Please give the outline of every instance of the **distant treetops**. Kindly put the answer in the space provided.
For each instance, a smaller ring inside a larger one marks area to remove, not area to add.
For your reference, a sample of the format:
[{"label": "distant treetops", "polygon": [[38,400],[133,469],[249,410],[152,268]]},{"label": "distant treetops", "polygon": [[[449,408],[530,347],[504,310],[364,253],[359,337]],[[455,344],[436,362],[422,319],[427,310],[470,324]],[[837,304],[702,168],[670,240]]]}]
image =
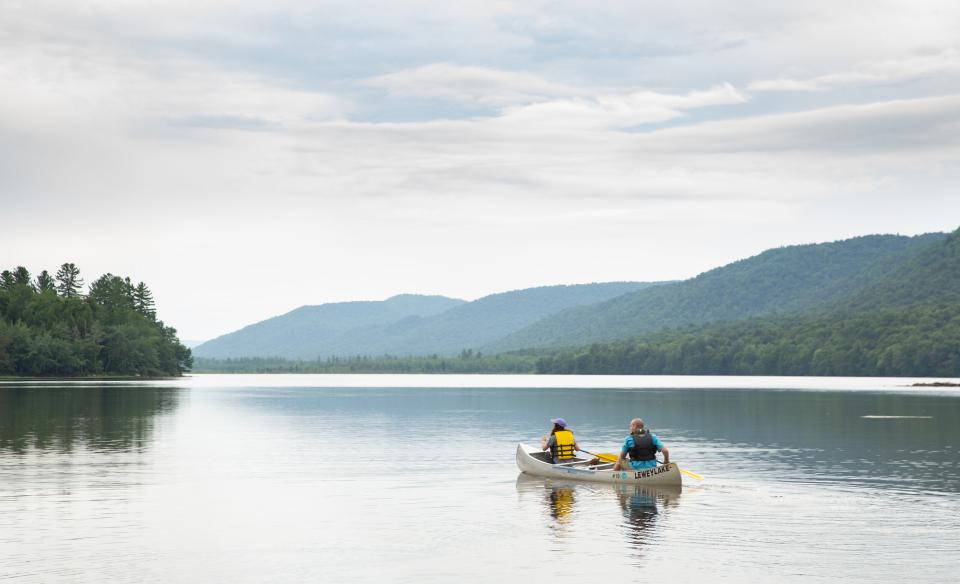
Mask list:
[{"label": "distant treetops", "polygon": [[53,376],[121,375],[126,376],[178,376],[192,367],[191,351],[179,342],[175,330],[157,319],[153,296],[146,284],[108,273],[101,276],[90,284],[86,294],[82,293],[84,282],[76,265],[65,262],[53,277],[45,269],[35,277],[23,266],[0,272],[0,375]]}]

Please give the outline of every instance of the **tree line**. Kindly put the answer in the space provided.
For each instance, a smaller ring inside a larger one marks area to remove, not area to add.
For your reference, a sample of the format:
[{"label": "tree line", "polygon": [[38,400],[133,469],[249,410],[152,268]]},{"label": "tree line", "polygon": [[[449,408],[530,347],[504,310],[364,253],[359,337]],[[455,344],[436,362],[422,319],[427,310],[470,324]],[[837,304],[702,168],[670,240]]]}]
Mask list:
[{"label": "tree line", "polygon": [[200,373],[301,373],[322,374],[345,373],[505,373],[525,374],[535,372],[537,357],[531,352],[486,355],[466,348],[458,356],[446,357],[436,355],[399,357],[387,355],[376,357],[359,356],[346,358],[333,357],[314,360],[290,360],[282,358],[231,358],[223,359],[197,358],[194,371]]},{"label": "tree line", "polygon": [[861,314],[785,318],[763,318],[665,331],[625,341],[595,344],[542,357],[537,361],[536,372],[550,374],[652,374],[838,376],[913,376],[960,377],[960,304],[940,303],[882,310]]},{"label": "tree line", "polygon": [[128,278],[107,273],[94,280],[84,294],[84,281],[75,263],[64,263],[53,276],[45,269],[34,277],[22,266],[0,272],[0,375],[31,376],[91,376],[95,375],[158,376],[179,375],[193,367],[191,351],[179,342],[175,330],[157,319],[153,294],[144,282],[134,283]]},{"label": "tree line", "polygon": [[560,350],[545,349],[489,354],[465,350],[456,356],[363,357],[292,360],[273,358],[197,359],[195,372],[242,373],[492,373],[686,375],[877,376],[960,377],[960,306],[950,302],[881,310],[872,313],[822,316],[768,317],[665,330],[631,339]]}]

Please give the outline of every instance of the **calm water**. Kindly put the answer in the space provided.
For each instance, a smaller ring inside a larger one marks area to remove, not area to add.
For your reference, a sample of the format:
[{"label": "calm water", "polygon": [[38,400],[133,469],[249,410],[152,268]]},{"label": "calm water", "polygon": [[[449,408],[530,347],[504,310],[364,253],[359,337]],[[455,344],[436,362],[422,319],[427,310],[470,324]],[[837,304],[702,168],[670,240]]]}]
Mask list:
[{"label": "calm water", "polygon": [[[902,381],[663,378],[432,377],[204,376],[172,382],[0,384],[0,580],[31,582],[451,582],[547,582],[658,577],[680,582],[885,582],[906,577],[913,582],[955,582],[960,551],[960,392],[905,389]],[[517,442],[536,442],[556,414],[567,418],[582,445],[594,451],[615,451],[630,418],[640,414],[671,448],[674,460],[708,478],[685,483],[682,492],[551,482],[518,474],[513,457]],[[536,385],[608,386],[551,389]]]}]

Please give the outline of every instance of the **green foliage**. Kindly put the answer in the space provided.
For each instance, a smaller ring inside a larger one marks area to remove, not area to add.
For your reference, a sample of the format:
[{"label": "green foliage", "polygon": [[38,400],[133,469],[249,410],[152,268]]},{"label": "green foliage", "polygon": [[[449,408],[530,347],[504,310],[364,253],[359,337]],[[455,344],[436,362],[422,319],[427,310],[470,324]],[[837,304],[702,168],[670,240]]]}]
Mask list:
[{"label": "green foliage", "polygon": [[14,270],[13,275],[14,285],[17,285],[32,288],[31,275],[27,268],[23,266],[19,266]]},{"label": "green foliage", "polygon": [[[11,273],[9,285],[0,289],[0,375],[55,376],[111,375],[148,376],[178,375],[190,369],[192,362],[191,352],[179,342],[174,329],[155,319],[152,309],[152,299],[145,285],[132,286],[129,279],[107,274],[95,280],[85,298],[79,295],[79,270],[72,264],[64,264],[58,274],[56,287],[46,271],[41,272],[34,286],[25,267]],[[137,289],[147,292],[137,300]]]},{"label": "green foliage", "polygon": [[833,375],[854,376],[960,376],[960,230],[891,266],[887,274],[856,293],[821,310],[803,316],[756,318],[650,334],[633,340],[594,345],[542,358],[538,363],[537,372],[548,373]]},{"label": "green foliage", "polygon": [[465,373],[504,373],[523,374],[534,373],[538,354],[530,352],[488,355],[464,349],[457,357],[441,357],[436,355],[413,357],[398,357],[390,356],[374,357],[330,358],[312,361],[264,358],[217,359],[197,358],[194,370],[200,373],[303,373],[322,374],[345,373],[433,373],[442,374]]},{"label": "green foliage", "polygon": [[534,324],[484,348],[499,351],[531,347],[563,347],[629,338],[662,329],[763,316],[797,314],[824,309],[886,278],[900,267],[932,246],[943,242],[947,236],[939,233],[912,237],[885,235],[871,235],[832,243],[801,245],[772,249],[755,256],[706,272],[683,282],[640,290],[602,303],[568,310]]},{"label": "green foliage", "polygon": [[58,293],[64,297],[74,297],[78,296],[83,283],[79,270],[75,264],[71,263],[63,263],[56,275]]},{"label": "green foliage", "polygon": [[960,304],[960,228],[948,236],[943,242],[925,247],[917,254],[905,261],[893,266],[888,276],[870,284],[854,295],[839,304],[839,308],[849,313],[868,311],[880,307],[899,307],[931,302]]},{"label": "green foliage", "polygon": [[960,304],[941,304],[894,308],[844,317],[833,316],[754,319],[658,333],[633,340],[594,345],[541,358],[537,364],[537,373],[572,374],[656,374],[866,376],[960,376]]},{"label": "green foliage", "polygon": [[139,313],[152,319],[156,317],[155,304],[152,293],[144,282],[139,282],[133,291],[134,307]]},{"label": "green foliage", "polygon": [[43,270],[35,279],[34,287],[41,292],[51,290],[49,291],[55,290],[55,281],[50,275],[47,270]]}]

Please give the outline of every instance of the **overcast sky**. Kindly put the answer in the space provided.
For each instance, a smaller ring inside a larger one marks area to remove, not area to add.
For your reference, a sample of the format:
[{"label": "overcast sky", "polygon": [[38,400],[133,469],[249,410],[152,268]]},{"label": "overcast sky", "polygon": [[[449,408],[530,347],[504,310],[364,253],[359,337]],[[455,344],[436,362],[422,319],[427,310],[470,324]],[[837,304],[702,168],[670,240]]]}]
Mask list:
[{"label": "overcast sky", "polygon": [[960,227],[960,5],[955,1],[798,2],[742,1],[496,1],[114,0],[0,0],[0,259],[6,269],[23,263],[34,272],[73,260],[89,281],[107,271],[146,281],[155,292],[161,316],[187,339],[206,339],[302,305],[353,299],[381,299],[399,292],[436,293],[470,299],[498,291],[546,284],[683,278],[775,246],[837,239],[877,232],[913,234]]}]

